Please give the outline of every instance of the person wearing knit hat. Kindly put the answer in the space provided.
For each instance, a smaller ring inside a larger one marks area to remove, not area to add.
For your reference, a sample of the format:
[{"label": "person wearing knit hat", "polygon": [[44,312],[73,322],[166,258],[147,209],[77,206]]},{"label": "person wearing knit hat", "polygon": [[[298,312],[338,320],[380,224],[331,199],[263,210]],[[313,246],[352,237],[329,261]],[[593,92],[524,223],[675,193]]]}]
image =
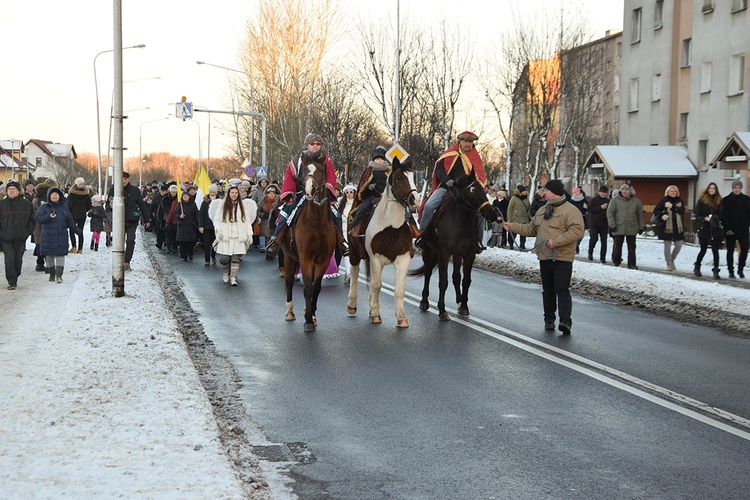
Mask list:
[{"label": "person wearing knit hat", "polygon": [[606,211],[609,203],[608,190],[606,186],[601,186],[598,190],[597,194],[591,197],[589,204],[589,237],[588,260],[593,262],[594,258],[593,254],[597,244],[600,242],[599,255],[599,259],[602,264],[606,263],[606,259],[608,240],[608,224]]},{"label": "person wearing knit hat", "polygon": [[722,199],[722,213],[721,220],[724,226],[726,242],[726,261],[730,279],[734,277],[734,254],[738,243],[740,247],[737,270],[739,278],[745,278],[744,269],[747,260],[750,236],[749,232],[750,222],[750,197],[743,192],[743,182],[736,180],[731,183],[731,193]]},{"label": "person wearing knit hat", "polygon": [[305,203],[304,195],[297,200],[297,193],[303,191],[302,183],[303,177],[297,175],[302,166],[303,155],[320,162],[326,167],[326,189],[332,212],[338,231],[336,235],[339,249],[343,255],[348,255],[349,250],[342,232],[341,214],[332,206],[337,200],[335,189],[337,179],[333,162],[323,151],[324,140],[318,133],[308,133],[304,141],[305,149],[296,155],[289,164],[285,171],[281,189],[280,200],[281,206],[279,219],[274,233],[266,246],[266,253],[272,257],[276,255],[279,249],[277,241],[283,234],[288,226],[288,217],[295,208]]},{"label": "person wearing knit hat", "polygon": [[559,314],[558,330],[564,335],[570,334],[572,329],[572,299],[569,291],[575,254],[575,243],[583,236],[584,228],[583,218],[580,211],[567,200],[561,180],[554,179],[547,182],[544,193],[546,202],[543,208],[539,210],[528,224],[506,222],[502,225],[506,230],[523,235],[536,237],[534,249],[539,260],[542,289],[544,320],[544,329],[550,331],[555,329],[556,314]]},{"label": "person wearing knit hat", "polygon": [[607,210],[608,225],[614,241],[612,255],[612,261],[616,268],[622,263],[622,254],[623,244],[626,243],[628,251],[627,264],[629,269],[637,269],[636,240],[636,235],[642,234],[645,228],[645,212],[641,200],[635,197],[633,187],[627,183],[622,184],[618,193],[609,203]]},{"label": "person wearing knit hat", "polygon": [[[529,200],[527,187],[523,184],[517,184],[512,196],[508,200],[506,220],[510,222],[525,224],[531,221],[531,201]],[[518,247],[521,251],[526,249],[526,236],[519,236]],[[513,250],[516,243],[513,237],[509,237],[507,241],[510,249]]]},{"label": "person wearing knit hat", "polygon": [[[76,226],[81,229],[81,233],[85,225],[88,211],[92,208],[91,196],[85,185],[85,180],[81,177],[75,179],[74,184],[69,190],[67,200],[67,204]],[[83,241],[76,241],[76,232],[71,230],[70,235],[71,248],[69,254],[82,254]]]},{"label": "person wearing knit hat", "polygon": [[386,149],[382,146],[378,146],[371,152],[369,164],[364,170],[359,180],[353,208],[349,216],[354,215],[348,225],[352,237],[358,238],[364,236],[364,228],[359,227],[359,224],[370,211],[374,201],[383,195],[385,190],[388,176],[391,170],[391,165],[386,158]]},{"label": "person wearing knit hat", "polygon": [[[353,207],[358,187],[351,183],[343,187],[343,195],[338,205],[338,210],[341,214],[342,218],[342,229],[344,234],[347,238],[347,242],[349,245],[349,227],[351,227],[348,221]],[[351,264],[348,256],[342,256],[341,263],[343,269],[344,283],[349,284],[351,280],[350,271],[351,273]]]},{"label": "person wearing knit hat", "polygon": [[92,206],[87,215],[90,219],[90,228],[91,234],[90,250],[98,251],[100,240],[101,232],[104,231],[104,221],[107,217],[107,214],[104,208],[101,196],[97,194],[91,198]]},{"label": "person wearing knit hat", "polygon": [[33,205],[21,195],[21,186],[17,181],[12,180],[5,185],[6,191],[6,197],[0,200],[0,235],[4,256],[5,273],[9,290],[16,290],[17,282],[22,270],[23,257],[26,246],[26,241],[33,231],[35,226]]},{"label": "person wearing knit hat", "polygon": [[[448,190],[454,187],[457,182],[462,183],[473,176],[486,191],[487,178],[482,160],[474,145],[479,136],[468,130],[458,134],[458,141],[446,150],[437,161],[433,170],[431,190],[420,210],[420,226],[423,234],[414,242],[417,247],[423,249],[432,232],[431,220],[436,211],[441,204]],[[476,253],[481,253],[484,249],[481,239],[484,231],[480,229]],[[483,220],[477,223],[483,225]]]}]

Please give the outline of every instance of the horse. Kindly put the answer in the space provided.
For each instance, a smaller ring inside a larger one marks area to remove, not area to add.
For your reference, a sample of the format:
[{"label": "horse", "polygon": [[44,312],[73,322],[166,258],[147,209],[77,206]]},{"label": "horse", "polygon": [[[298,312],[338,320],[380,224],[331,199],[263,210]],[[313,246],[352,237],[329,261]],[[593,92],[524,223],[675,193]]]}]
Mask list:
[{"label": "horse", "polygon": [[397,328],[407,328],[409,324],[403,306],[406,276],[413,252],[412,233],[407,220],[419,204],[419,199],[410,160],[402,164],[395,158],[388,178],[386,188],[367,226],[364,237],[364,256],[360,245],[354,244],[350,245],[351,280],[348,298],[347,312],[353,316],[357,311],[357,298],[358,278],[360,261],[365,260],[367,277],[370,282],[369,307],[369,316],[372,324],[383,323],[380,313],[379,296],[382,284],[382,271],[384,266],[393,264],[395,271],[395,294]]},{"label": "horse", "polygon": [[292,321],[296,319],[293,310],[292,292],[294,287],[296,262],[300,266],[304,288],[305,305],[304,314],[305,319],[304,332],[315,332],[317,321],[315,316],[322,280],[336,245],[336,229],[328,198],[326,184],[326,168],[324,164],[304,152],[301,157],[302,166],[296,175],[303,176],[303,188],[305,202],[296,208],[292,225],[281,240],[280,245],[284,252],[285,284],[287,294],[285,320]]},{"label": "horse", "polygon": [[479,239],[477,213],[493,223],[496,219],[497,215],[487,198],[481,185],[472,174],[458,180],[454,188],[450,189],[443,204],[434,217],[432,223],[434,230],[429,233],[422,255],[423,264],[420,268],[409,271],[409,275],[417,276],[424,275],[424,285],[419,309],[425,312],[430,308],[428,302],[430,279],[434,267],[438,264],[439,276],[439,285],[438,316],[440,321],[446,321],[450,319],[445,309],[445,293],[448,286],[448,267],[450,259],[453,259],[452,281],[455,289],[458,315],[469,316],[468,293],[471,282],[471,273],[476,254],[477,243]]}]

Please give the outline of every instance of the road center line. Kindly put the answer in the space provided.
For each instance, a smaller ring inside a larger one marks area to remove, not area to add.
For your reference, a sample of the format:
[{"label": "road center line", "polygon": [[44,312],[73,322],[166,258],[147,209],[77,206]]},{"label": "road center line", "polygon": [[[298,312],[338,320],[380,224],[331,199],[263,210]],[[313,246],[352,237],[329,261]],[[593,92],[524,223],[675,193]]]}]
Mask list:
[{"label": "road center line", "polygon": [[[455,310],[446,308],[452,315],[451,320],[513,346],[588,376],[594,379],[681,414],[744,439],[750,441],[750,432],[737,428],[720,420],[725,420],[750,430],[750,420],[744,418],[683,395],[572,353],[478,318],[467,320],[458,317]],[[407,291],[404,301],[418,307],[421,297]],[[393,286],[383,281],[381,290],[393,296]],[[432,302],[428,312],[437,316],[436,303]]]}]

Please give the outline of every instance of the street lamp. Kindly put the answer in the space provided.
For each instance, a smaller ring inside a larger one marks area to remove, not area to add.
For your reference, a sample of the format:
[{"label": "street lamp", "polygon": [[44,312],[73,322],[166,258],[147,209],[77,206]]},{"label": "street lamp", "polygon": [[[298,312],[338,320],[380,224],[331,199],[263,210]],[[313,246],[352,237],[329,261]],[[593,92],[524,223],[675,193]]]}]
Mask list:
[{"label": "street lamp", "polygon": [[[100,127],[100,112],[99,105],[98,84],[96,68],[96,59],[102,54],[110,52],[114,52],[114,49],[109,49],[98,53],[94,58],[93,63],[95,86],[96,102],[97,124],[97,143],[98,153],[97,157],[98,179],[98,193],[102,195],[101,182],[101,150]],[[145,48],[146,44],[133,45],[135,46],[124,47],[123,50],[133,48]]]},{"label": "street lamp", "polygon": [[145,161],[142,154],[142,129],[145,124],[159,121],[171,118],[168,114],[167,116],[157,119],[148,121],[141,123],[140,127],[139,144],[139,159],[141,160],[141,164],[139,166],[139,187],[143,186],[142,185],[142,165]]}]

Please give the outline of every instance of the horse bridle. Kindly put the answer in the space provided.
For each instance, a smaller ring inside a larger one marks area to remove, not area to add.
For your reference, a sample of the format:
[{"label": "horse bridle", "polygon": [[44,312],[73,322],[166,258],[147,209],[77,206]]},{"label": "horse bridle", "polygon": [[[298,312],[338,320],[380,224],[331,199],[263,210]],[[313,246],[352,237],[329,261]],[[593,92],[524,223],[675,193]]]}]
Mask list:
[{"label": "horse bridle", "polygon": [[413,188],[407,193],[405,198],[398,197],[394,191],[392,186],[395,182],[395,179],[392,183],[390,179],[394,172],[392,171],[389,175],[389,185],[391,185],[391,191],[393,193],[394,197],[398,203],[402,205],[409,212],[409,207],[408,198],[412,192],[417,193],[419,192],[415,189],[417,188]]},{"label": "horse bridle", "polygon": [[486,200],[476,209],[470,206],[466,203],[461,200],[460,194],[467,190],[471,189],[473,185],[477,183],[477,181],[473,180],[464,188],[455,188],[459,193],[458,195],[454,194],[453,190],[449,190],[449,191],[459,205],[460,206],[481,215],[481,211],[485,205],[490,205],[490,201]]}]

